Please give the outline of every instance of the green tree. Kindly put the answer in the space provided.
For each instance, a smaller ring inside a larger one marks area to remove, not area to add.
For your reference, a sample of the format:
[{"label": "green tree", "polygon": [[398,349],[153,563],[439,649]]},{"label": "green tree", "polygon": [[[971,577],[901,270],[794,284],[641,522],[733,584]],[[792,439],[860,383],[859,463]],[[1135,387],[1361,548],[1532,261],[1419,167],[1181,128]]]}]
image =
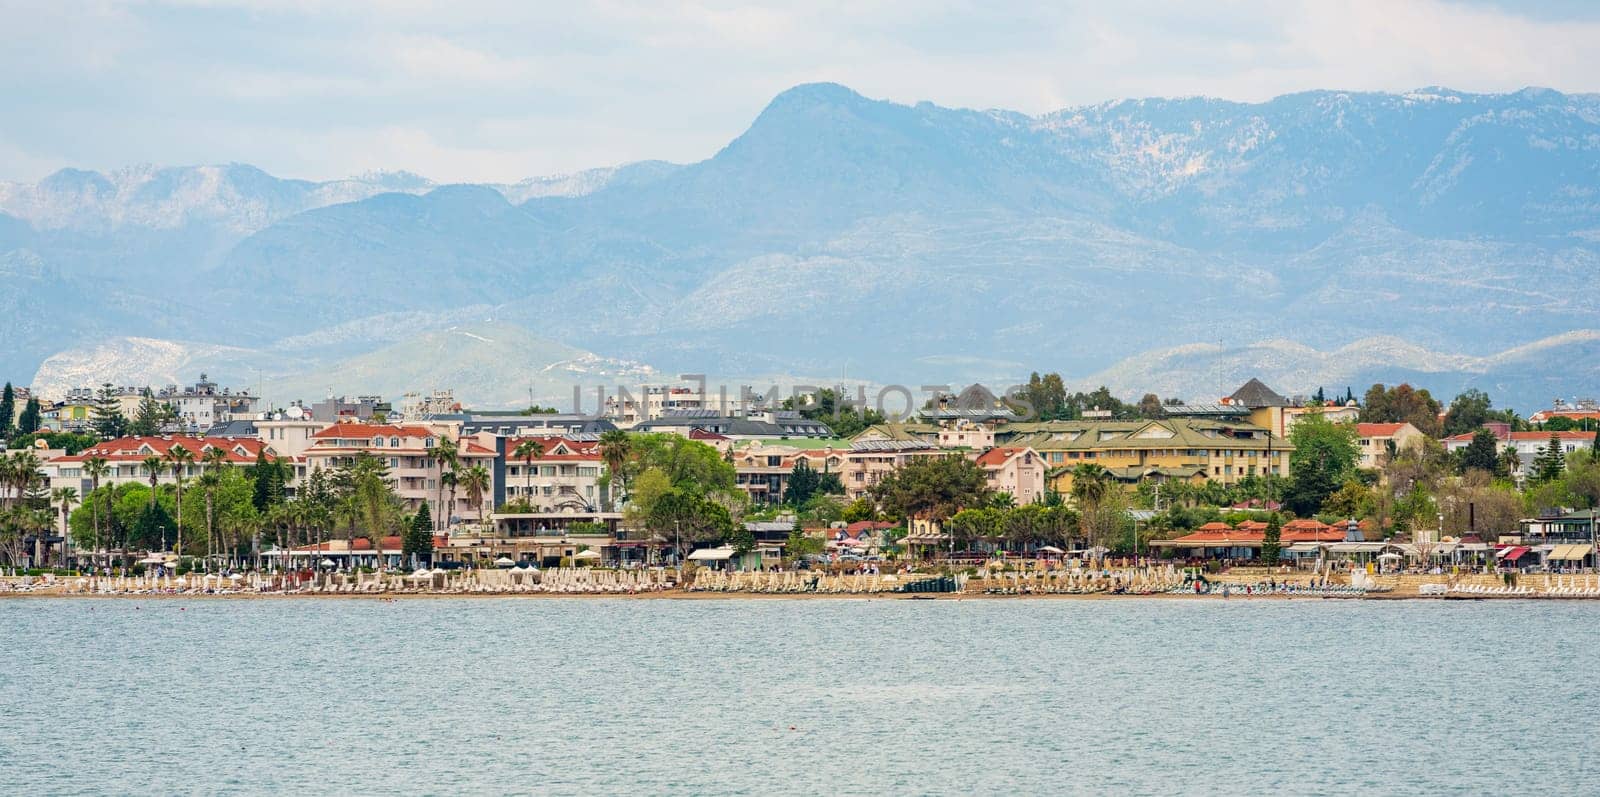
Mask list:
[{"label": "green tree", "polygon": [[817,491],[819,476],[809,465],[804,457],[798,459],[792,468],[787,480],[783,503],[794,506],[804,505]]},{"label": "green tree", "polygon": [[37,398],[30,397],[25,405],[17,423],[17,431],[24,434],[30,434],[36,432],[40,428],[42,420],[42,408]]},{"label": "green tree", "polygon": [[990,492],[985,471],[973,461],[959,454],[917,457],[888,474],[872,487],[871,494],[884,512],[894,517],[924,519],[942,523],[962,509],[985,506]]},{"label": "green tree", "polygon": [[1262,561],[1269,566],[1274,566],[1279,562],[1281,550],[1280,546],[1282,525],[1281,517],[1278,513],[1274,512],[1269,515],[1264,533],[1261,555]]},{"label": "green tree", "polygon": [[861,497],[843,507],[840,519],[847,523],[869,520],[876,520],[877,516],[876,509],[869,498]]},{"label": "green tree", "polygon": [[797,526],[790,533],[785,543],[785,553],[791,560],[798,561],[807,557],[821,554],[825,548],[824,540],[804,534]]},{"label": "green tree", "polygon": [[1354,477],[1359,454],[1355,429],[1351,424],[1333,424],[1319,414],[1309,414],[1296,422],[1290,436],[1295,449],[1290,456],[1291,482],[1283,504],[1299,516],[1308,517],[1319,511],[1323,502],[1345,481]]},{"label": "green tree", "polygon": [[1408,422],[1425,434],[1434,437],[1439,437],[1443,427],[1439,421],[1440,405],[1426,389],[1417,390],[1408,384],[1402,384],[1390,389],[1381,384],[1374,384],[1367,392],[1362,403],[1360,421],[1371,423],[1391,423]]},{"label": "green tree", "polygon": [[490,472],[482,464],[475,464],[465,470],[460,477],[461,486],[466,492],[469,504],[478,509],[480,525],[484,522],[484,508],[491,481]]},{"label": "green tree", "polygon": [[1469,470],[1475,469],[1484,471],[1492,475],[1501,476],[1506,475],[1500,455],[1498,438],[1488,429],[1477,427],[1471,441],[1461,454],[1459,462],[1459,472],[1464,473]]},{"label": "green tree", "polygon": [[601,433],[599,441],[599,451],[609,476],[614,480],[618,487],[618,494],[615,500],[619,503],[626,500],[629,481],[629,466],[634,454],[631,437],[627,433],[619,429],[612,429]]},{"label": "green tree", "polygon": [[140,401],[135,416],[128,424],[127,434],[137,436],[152,436],[160,434],[161,428],[167,417],[167,411],[164,405],[155,399],[150,389],[146,387],[142,392]]},{"label": "green tree", "polygon": [[1560,478],[1565,468],[1565,455],[1559,433],[1552,432],[1547,445],[1540,450],[1533,462],[1528,475],[1530,480],[1540,483],[1555,481]]},{"label": "green tree", "polygon": [[92,427],[101,438],[108,440],[126,435],[127,421],[121,410],[116,390],[110,383],[104,383],[99,390],[92,411]]},{"label": "green tree", "polygon": [[423,500],[405,531],[402,541],[402,554],[410,561],[423,561],[431,558],[433,550],[433,525],[428,501]]},{"label": "green tree", "polygon": [[[1465,391],[1454,398],[1448,408],[1443,424],[1443,434],[1451,436],[1471,432],[1482,427],[1491,418],[1492,401],[1486,393],[1474,388]],[[1485,470],[1493,470],[1488,468],[1481,468]]]},{"label": "green tree", "polygon": [[[544,456],[545,448],[542,442],[536,439],[527,439],[517,443],[512,452],[513,457],[522,461],[525,480],[524,492],[523,497],[532,509],[533,488],[532,481],[534,468],[533,461]],[[604,445],[604,437],[602,437],[602,448]]]},{"label": "green tree", "polygon": [[14,431],[14,425],[17,418],[15,399],[15,391],[9,380],[0,391],[0,440],[10,439]]},{"label": "green tree", "polygon": [[250,471],[253,487],[253,504],[258,512],[265,512],[268,508],[283,503],[287,476],[284,465],[277,459],[268,457],[265,448],[258,452],[256,460]]}]

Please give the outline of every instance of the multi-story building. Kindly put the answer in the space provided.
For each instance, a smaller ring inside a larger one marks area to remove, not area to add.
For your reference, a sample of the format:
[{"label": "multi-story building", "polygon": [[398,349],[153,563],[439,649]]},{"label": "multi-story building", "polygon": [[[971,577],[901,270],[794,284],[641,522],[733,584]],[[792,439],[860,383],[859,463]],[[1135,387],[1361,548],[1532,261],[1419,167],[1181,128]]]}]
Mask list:
[{"label": "multi-story building", "polygon": [[742,388],[737,393],[707,392],[700,389],[681,386],[642,386],[637,396],[625,389],[606,397],[602,410],[605,417],[621,428],[631,428],[642,422],[658,419],[673,413],[692,412],[733,417],[746,414],[746,410],[758,411],[765,401],[762,396]]},{"label": "multi-story building", "polygon": [[1557,397],[1550,409],[1537,411],[1528,417],[1529,423],[1541,423],[1556,418],[1564,418],[1575,422],[1592,421],[1600,421],[1600,403],[1591,398],[1578,399],[1570,403]]},{"label": "multi-story building", "polygon": [[1070,493],[1073,468],[1082,463],[1095,463],[1107,469],[1114,478],[1130,484],[1145,480],[1215,481],[1231,485],[1249,476],[1288,475],[1288,456],[1293,446],[1254,423],[1194,418],[1169,418],[1161,420],[1121,421],[1057,421],[1023,425],[1004,445],[1033,447],[1051,469],[1050,484],[1057,492]]},{"label": "multi-story building", "polygon": [[751,413],[742,417],[722,415],[712,411],[676,410],[667,413],[658,418],[639,422],[632,427],[635,432],[665,432],[688,436],[693,429],[710,432],[736,440],[772,440],[786,438],[833,438],[833,432],[825,422],[808,419],[793,411],[769,410]]},{"label": "multi-story building", "polygon": [[84,463],[93,458],[105,459],[108,470],[99,480],[101,486],[135,482],[148,485],[152,474],[145,468],[144,461],[149,456],[162,457],[164,462],[154,475],[158,484],[171,484],[177,478],[166,458],[173,447],[186,449],[194,460],[184,470],[185,481],[198,477],[206,466],[204,460],[209,450],[221,450],[225,456],[224,464],[231,466],[253,465],[264,450],[269,457],[277,454],[255,438],[229,438],[162,436],[158,437],[126,437],[101,442],[76,454],[59,456],[45,461],[41,468],[49,482],[51,491],[65,487],[76,489],[80,500],[92,490],[93,480],[84,470]]},{"label": "multi-story building", "polygon": [[[504,440],[505,501],[510,502],[526,502],[534,513],[573,512],[591,513],[609,508],[610,500],[604,478],[607,472],[601,456],[597,437],[588,434],[577,439],[557,436],[508,438]],[[518,457],[515,453],[526,442],[537,443],[543,452],[529,461]]]},{"label": "multi-story building", "polygon": [[441,476],[448,468],[435,457],[435,450],[441,439],[457,440],[459,424],[445,423],[385,425],[344,422],[328,426],[312,434],[311,443],[304,451],[304,471],[308,477],[317,470],[330,471],[352,463],[362,452],[377,457],[387,468],[396,492],[408,511],[415,512],[424,500],[430,503],[432,516],[442,525],[463,520],[473,520],[492,511],[496,451],[470,438],[458,439],[459,471],[481,464],[492,476],[482,506],[472,504],[465,490],[456,489],[454,504],[450,502],[451,491],[441,483]]},{"label": "multi-story building", "polygon": [[1043,498],[1046,490],[1046,466],[1042,458],[1031,448],[1023,446],[1002,446],[988,449],[976,457],[976,463],[986,472],[989,489],[1011,495],[1017,504],[1033,503]]},{"label": "multi-story building", "polygon": [[[1528,469],[1541,452],[1547,448],[1553,435],[1561,446],[1563,454],[1569,454],[1579,450],[1593,450],[1597,433],[1574,430],[1557,432],[1531,431],[1511,432],[1505,424],[1489,424],[1484,427],[1494,433],[1501,449],[1514,448],[1517,454],[1517,465],[1510,475],[1520,483],[1526,476]],[[1447,451],[1454,452],[1465,448],[1471,443],[1475,433],[1464,433],[1443,439]]]},{"label": "multi-story building", "polygon": [[748,495],[753,503],[773,505],[782,503],[787,494],[789,476],[798,462],[805,461],[808,467],[819,474],[826,472],[840,474],[841,482],[849,482],[846,474],[849,449],[828,446],[817,448],[804,448],[794,445],[756,441],[731,450],[731,462],[735,469],[737,487]]},{"label": "multi-story building", "polygon": [[236,419],[250,419],[256,417],[260,399],[245,390],[236,391],[229,388],[219,388],[216,383],[209,381],[206,374],[202,373],[196,384],[186,387],[172,385],[164,388],[155,395],[156,399],[171,406],[181,427],[194,431],[208,429],[217,424],[224,424]]},{"label": "multi-story building", "polygon": [[1357,439],[1360,455],[1359,467],[1371,469],[1383,467],[1392,451],[1396,453],[1408,447],[1421,444],[1427,437],[1409,422],[1399,423],[1356,423]]}]

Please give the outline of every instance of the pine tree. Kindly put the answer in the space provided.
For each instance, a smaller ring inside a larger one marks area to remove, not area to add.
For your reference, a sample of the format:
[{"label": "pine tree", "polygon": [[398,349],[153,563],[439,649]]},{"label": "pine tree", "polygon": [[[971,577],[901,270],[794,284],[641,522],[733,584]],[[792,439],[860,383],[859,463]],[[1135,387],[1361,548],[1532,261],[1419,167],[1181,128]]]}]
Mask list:
[{"label": "pine tree", "polygon": [[1275,565],[1279,562],[1281,550],[1281,530],[1282,526],[1281,519],[1278,513],[1270,513],[1264,535],[1261,556],[1262,561],[1269,566]]},{"label": "pine tree", "polygon": [[269,460],[264,449],[259,452],[251,473],[253,484],[253,493],[252,502],[258,511],[264,511],[269,507],[283,502],[284,490],[284,480],[283,465],[275,459]]},{"label": "pine tree", "polygon": [[433,551],[433,524],[428,503],[424,500],[402,536],[402,554],[408,558],[429,558]]},{"label": "pine tree", "polygon": [[1541,450],[1535,459],[1532,468],[1534,479],[1539,482],[1549,482],[1560,478],[1565,468],[1565,460],[1560,437],[1558,432],[1552,432],[1551,437],[1546,447]]},{"label": "pine tree", "polygon": [[127,420],[121,411],[115,390],[110,383],[104,383],[98,393],[92,413],[92,425],[96,432],[102,439],[109,440],[123,436],[127,429]]},{"label": "pine tree", "polygon": [[127,426],[127,434],[137,436],[151,436],[158,435],[164,420],[165,412],[161,403],[156,401],[148,386],[142,392],[142,397],[134,418]]},{"label": "pine tree", "polygon": [[788,477],[784,498],[786,503],[796,506],[801,506],[817,492],[820,478],[816,472],[812,470],[806,460],[801,458],[794,465]]},{"label": "pine tree", "polygon": [[0,394],[0,439],[8,439],[11,435],[16,414],[14,388],[10,382],[6,382]]},{"label": "pine tree", "polygon": [[42,409],[38,399],[30,397],[18,421],[17,430],[19,434],[31,434],[39,430],[42,419]]}]

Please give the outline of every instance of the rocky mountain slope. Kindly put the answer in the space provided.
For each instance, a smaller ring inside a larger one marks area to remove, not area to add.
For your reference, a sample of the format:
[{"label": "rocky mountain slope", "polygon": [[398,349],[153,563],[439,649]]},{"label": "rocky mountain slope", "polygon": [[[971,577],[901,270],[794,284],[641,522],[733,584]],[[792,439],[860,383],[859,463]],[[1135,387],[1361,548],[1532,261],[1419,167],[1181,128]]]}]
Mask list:
[{"label": "rocky mountain slope", "polygon": [[[0,302],[0,369],[26,372],[51,352],[118,334],[266,350],[293,336],[352,357],[408,338],[346,340],[370,318],[475,319],[516,324],[572,347],[684,373],[843,373],[888,382],[951,381],[1048,369],[1074,375],[1115,374],[1123,358],[1153,350],[1169,377],[1203,374],[1213,349],[1283,363],[1289,374],[1391,372],[1493,376],[1509,395],[1546,401],[1544,375],[1592,385],[1595,364],[1568,346],[1538,346],[1514,363],[1493,358],[1514,347],[1600,325],[1600,299],[1586,287],[1600,268],[1600,98],[1536,90],[1489,96],[1429,88],[1404,95],[1314,91],[1252,105],[1205,99],[1119,101],[1037,116],[874,101],[829,84],[800,86],[776,97],[745,133],[706,161],[682,166],[654,163],[495,186],[435,186],[403,174],[319,184],[277,180],[245,166],[115,178],[74,171],[0,193],[0,272],[27,291]],[[1415,362],[1384,361],[1372,338],[1413,346]]]}]

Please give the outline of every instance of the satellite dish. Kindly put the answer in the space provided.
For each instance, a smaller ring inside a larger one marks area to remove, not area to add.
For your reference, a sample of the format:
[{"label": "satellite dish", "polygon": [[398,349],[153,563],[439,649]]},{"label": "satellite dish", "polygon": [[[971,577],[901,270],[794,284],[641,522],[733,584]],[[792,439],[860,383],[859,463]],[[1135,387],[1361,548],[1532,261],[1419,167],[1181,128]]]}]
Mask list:
[{"label": "satellite dish", "polygon": [[302,420],[304,416],[304,411],[300,408],[291,406],[284,411],[284,417],[289,420],[295,421]]}]

